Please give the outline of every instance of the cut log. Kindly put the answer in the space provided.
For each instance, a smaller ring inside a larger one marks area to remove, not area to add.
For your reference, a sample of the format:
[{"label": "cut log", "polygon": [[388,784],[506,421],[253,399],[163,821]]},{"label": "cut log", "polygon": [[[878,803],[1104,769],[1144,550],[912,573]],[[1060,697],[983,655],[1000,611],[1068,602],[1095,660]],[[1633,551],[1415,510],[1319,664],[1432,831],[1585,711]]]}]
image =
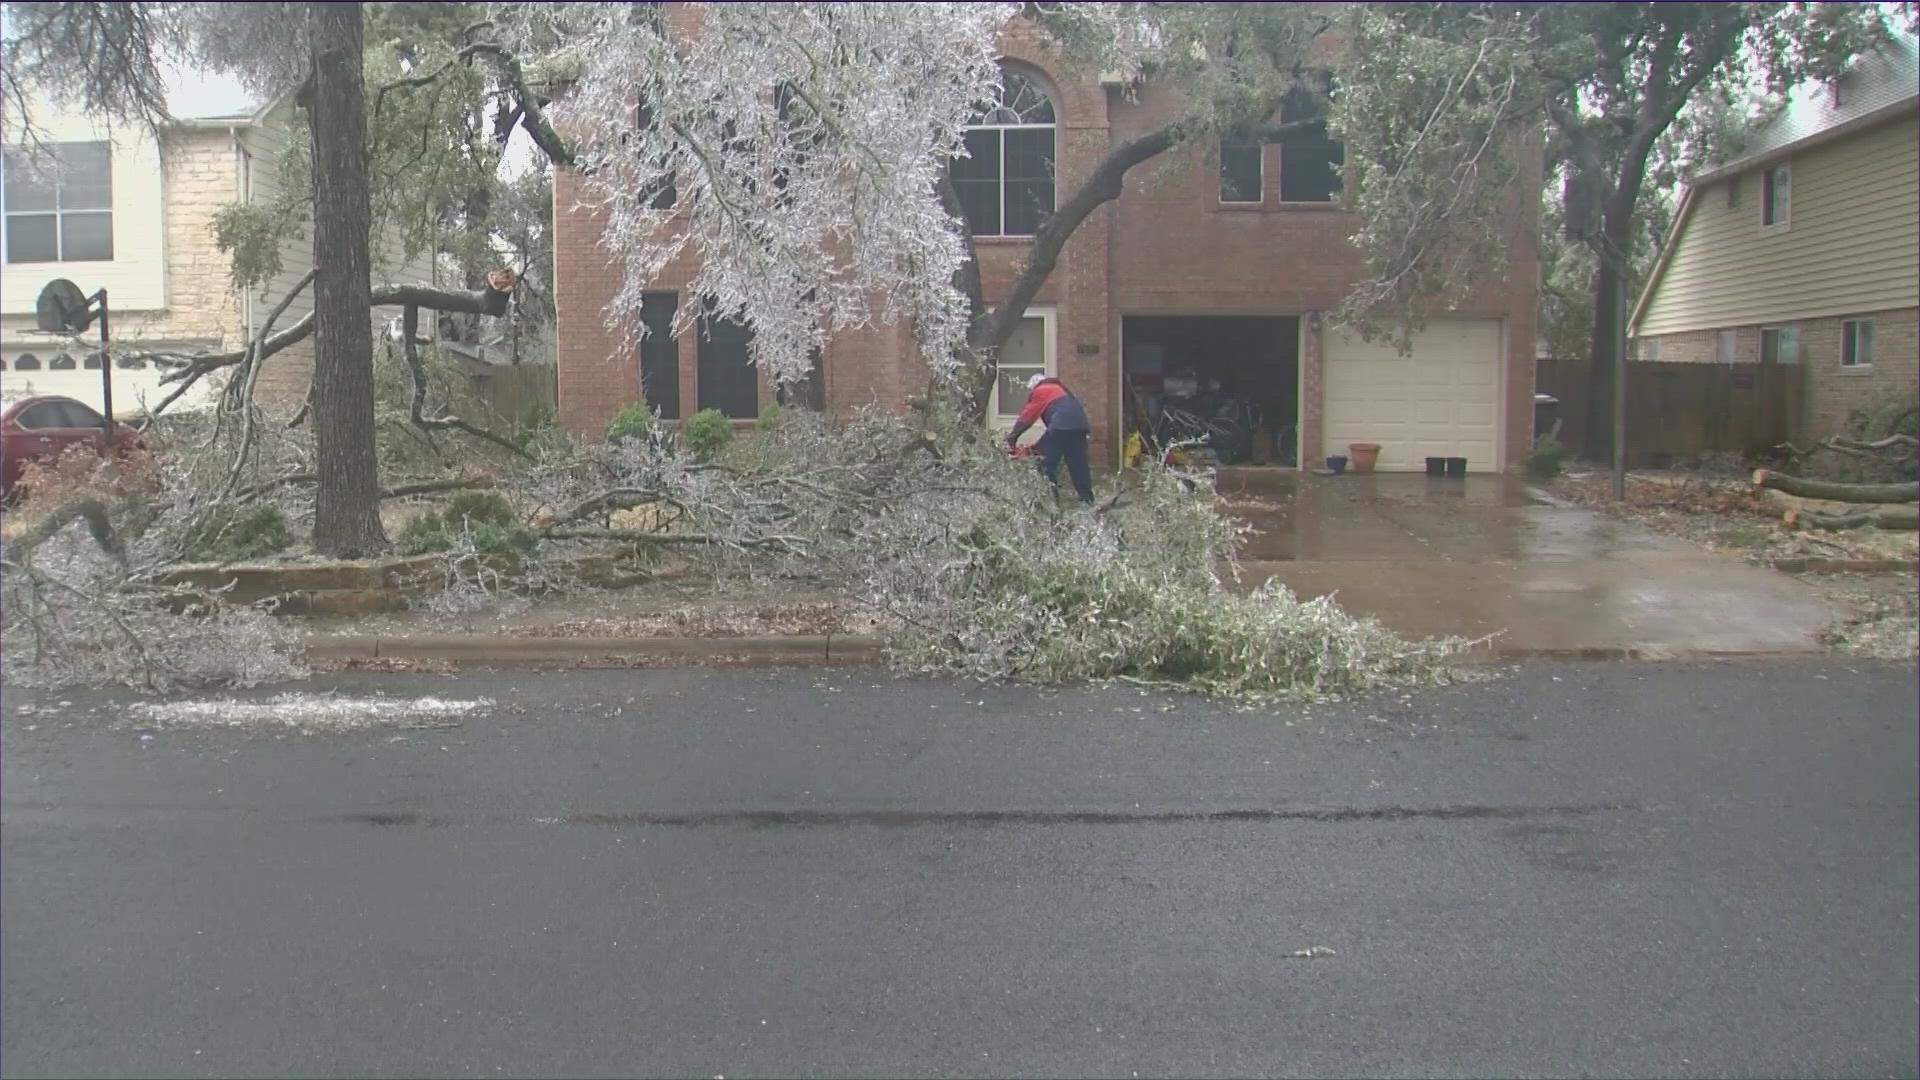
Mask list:
[{"label": "cut log", "polygon": [[1920,508],[1891,507],[1847,514],[1828,514],[1803,510],[1790,510],[1784,516],[1785,524],[1792,529],[1818,529],[1828,531],[1842,531],[1862,528],[1870,526],[1886,530],[1920,531]]},{"label": "cut log", "polygon": [[1898,503],[1920,503],[1920,482],[1861,484],[1822,481],[1790,476],[1765,469],[1755,470],[1752,480],[1755,487],[1782,491],[1795,496],[1855,504]]}]

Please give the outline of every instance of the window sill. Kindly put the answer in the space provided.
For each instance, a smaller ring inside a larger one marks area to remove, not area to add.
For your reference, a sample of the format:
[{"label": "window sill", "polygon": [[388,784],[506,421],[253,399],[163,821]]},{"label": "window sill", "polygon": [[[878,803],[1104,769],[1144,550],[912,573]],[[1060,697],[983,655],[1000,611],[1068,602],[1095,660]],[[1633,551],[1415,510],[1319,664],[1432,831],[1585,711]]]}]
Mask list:
[{"label": "window sill", "polygon": [[1034,236],[1003,235],[981,236],[977,235],[972,238],[974,243],[983,246],[1010,246],[1032,244]]},{"label": "window sill", "polygon": [[1218,201],[1212,206],[1215,211],[1232,213],[1259,212],[1268,208],[1268,204],[1261,202],[1240,202]]},{"label": "window sill", "polygon": [[1873,366],[1870,362],[1863,364],[1843,364],[1838,367],[1841,374],[1871,374],[1873,370]]},{"label": "window sill", "polygon": [[1316,201],[1282,200],[1275,204],[1275,210],[1291,212],[1310,212],[1314,211],[1331,212],[1344,212],[1350,209],[1343,200]]}]

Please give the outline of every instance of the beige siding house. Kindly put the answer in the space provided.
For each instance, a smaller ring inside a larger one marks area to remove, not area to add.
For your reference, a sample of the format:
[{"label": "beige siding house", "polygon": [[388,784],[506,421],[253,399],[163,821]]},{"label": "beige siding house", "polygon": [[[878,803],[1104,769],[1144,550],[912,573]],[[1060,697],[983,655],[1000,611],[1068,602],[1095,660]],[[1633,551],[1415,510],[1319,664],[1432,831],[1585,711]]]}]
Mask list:
[{"label": "beige siding house", "polygon": [[1804,415],[1795,418],[1796,431],[1818,437],[1844,430],[1853,414],[1916,399],[1916,327],[1920,322],[1920,65],[1913,36],[1902,36],[1857,63],[1837,84],[1803,87],[1740,159],[1691,180],[1671,234],[1629,323],[1639,359],[1666,362],[1802,365],[1806,382]]},{"label": "beige siding house", "polygon": [[[105,287],[112,306],[113,350],[222,351],[240,348],[312,263],[309,231],[300,229],[283,246],[281,275],[247,295],[230,284],[228,258],[213,242],[214,214],[235,202],[268,202],[276,197],[294,108],[286,99],[259,107],[235,92],[224,96],[200,94],[170,106],[176,119],[156,135],[142,127],[109,123],[42,103],[32,117],[53,153],[30,154],[16,126],[5,127],[5,156],[0,165],[0,393],[7,398],[40,392],[68,395],[100,407],[101,377],[93,332],[76,341],[35,331],[34,302],[46,281],[66,277],[88,293]],[[275,355],[263,369],[259,389],[265,399],[284,404],[304,397],[313,361],[309,342]],[[122,356],[113,373],[115,411],[126,417],[165,395],[158,369]],[[375,276],[428,283],[436,281],[431,254],[403,264],[396,239],[376,236]],[[311,311],[311,295],[302,295],[274,325],[284,329]],[[212,385],[204,385],[182,404],[206,403]]]}]

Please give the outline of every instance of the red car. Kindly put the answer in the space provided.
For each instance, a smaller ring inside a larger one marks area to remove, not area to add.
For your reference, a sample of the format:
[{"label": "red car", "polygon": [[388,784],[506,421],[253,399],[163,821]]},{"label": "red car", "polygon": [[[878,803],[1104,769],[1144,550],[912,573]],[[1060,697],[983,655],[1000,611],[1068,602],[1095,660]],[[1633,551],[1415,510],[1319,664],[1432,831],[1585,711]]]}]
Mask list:
[{"label": "red car", "polygon": [[[38,395],[7,402],[0,412],[0,492],[11,498],[24,465],[30,461],[49,461],[74,446],[84,446],[99,451],[106,436],[101,414],[83,402],[63,396]],[[124,454],[144,448],[138,431],[116,421],[111,438],[111,449],[117,454]]]}]

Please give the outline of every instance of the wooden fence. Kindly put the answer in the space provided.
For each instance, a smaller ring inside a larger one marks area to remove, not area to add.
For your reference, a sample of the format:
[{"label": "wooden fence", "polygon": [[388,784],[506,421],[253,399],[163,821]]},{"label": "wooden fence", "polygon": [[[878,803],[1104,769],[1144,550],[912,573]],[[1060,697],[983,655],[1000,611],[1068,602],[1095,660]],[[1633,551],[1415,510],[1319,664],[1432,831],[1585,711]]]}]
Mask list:
[{"label": "wooden fence", "polygon": [[553,364],[529,364],[515,365],[470,365],[467,370],[476,393],[496,415],[510,423],[525,421],[535,409],[543,409],[547,417],[552,417],[557,407],[557,369]]},{"label": "wooden fence", "polygon": [[[1804,408],[1804,365],[1767,364],[1708,364],[1631,361],[1628,370],[1627,418],[1629,466],[1660,467],[1710,452],[1756,453],[1788,441],[1797,433]],[[1584,444],[1589,365],[1582,359],[1543,359],[1538,362],[1536,390],[1559,398],[1558,416],[1562,419],[1561,444],[1577,449]]]}]

